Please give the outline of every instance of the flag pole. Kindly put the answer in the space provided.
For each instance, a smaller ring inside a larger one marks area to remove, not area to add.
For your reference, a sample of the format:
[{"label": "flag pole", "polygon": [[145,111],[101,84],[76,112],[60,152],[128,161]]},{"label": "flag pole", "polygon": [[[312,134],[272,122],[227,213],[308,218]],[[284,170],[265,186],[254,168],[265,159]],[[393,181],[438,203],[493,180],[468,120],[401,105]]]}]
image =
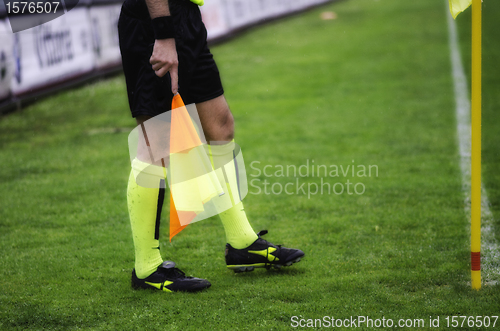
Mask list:
[{"label": "flag pole", "polygon": [[481,0],[473,0],[472,5],[472,62],[471,67],[472,71],[471,78],[471,280],[472,288],[478,290],[481,288],[481,268],[480,261],[481,239],[481,19]]}]

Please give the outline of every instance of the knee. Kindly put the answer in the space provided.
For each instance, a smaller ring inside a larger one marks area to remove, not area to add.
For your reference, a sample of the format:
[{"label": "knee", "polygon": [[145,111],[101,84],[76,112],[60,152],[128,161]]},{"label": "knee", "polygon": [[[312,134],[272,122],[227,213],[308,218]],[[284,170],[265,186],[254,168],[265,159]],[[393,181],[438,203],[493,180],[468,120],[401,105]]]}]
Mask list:
[{"label": "knee", "polygon": [[204,128],[206,137],[208,141],[232,141],[234,138],[234,119],[229,109],[227,111],[223,111],[218,114],[217,118]]},{"label": "knee", "polygon": [[234,137],[234,118],[226,101],[223,96],[221,96],[212,100],[197,104],[197,107],[201,122],[207,141],[231,141]]}]

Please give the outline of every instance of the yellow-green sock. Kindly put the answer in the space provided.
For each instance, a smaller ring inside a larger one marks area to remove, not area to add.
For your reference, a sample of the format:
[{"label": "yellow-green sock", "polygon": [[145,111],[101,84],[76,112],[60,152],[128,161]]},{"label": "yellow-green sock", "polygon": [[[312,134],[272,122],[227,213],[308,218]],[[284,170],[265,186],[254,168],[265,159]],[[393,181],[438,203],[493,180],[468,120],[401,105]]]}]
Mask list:
[{"label": "yellow-green sock", "polygon": [[[248,221],[242,202],[240,201],[231,208],[219,214],[225,230],[227,242],[233,247],[237,249],[242,249],[247,247],[259,238]],[[209,146],[208,150],[211,161],[214,168],[229,162],[235,162],[233,158],[234,144],[234,140],[226,144],[214,146],[215,145]],[[238,187],[238,184],[236,176],[237,172],[235,171],[231,173],[226,173],[229,187]],[[227,193],[231,195],[231,191]]]},{"label": "yellow-green sock", "polygon": [[134,159],[132,164],[133,168],[130,175],[128,184],[127,195],[128,207],[135,250],[135,270],[138,278],[145,278],[154,272],[163,261],[160,254],[159,243],[159,224],[165,188],[164,181],[161,172],[153,173],[149,173],[141,172],[141,176],[147,176],[148,185],[155,182],[158,183],[157,188],[140,186],[136,183],[135,174],[144,169],[148,165],[138,159]]},{"label": "yellow-green sock", "polygon": [[258,237],[252,228],[247,218],[242,202],[239,203],[227,210],[219,214],[225,230],[227,242],[235,249],[242,249],[247,247],[253,243]]}]

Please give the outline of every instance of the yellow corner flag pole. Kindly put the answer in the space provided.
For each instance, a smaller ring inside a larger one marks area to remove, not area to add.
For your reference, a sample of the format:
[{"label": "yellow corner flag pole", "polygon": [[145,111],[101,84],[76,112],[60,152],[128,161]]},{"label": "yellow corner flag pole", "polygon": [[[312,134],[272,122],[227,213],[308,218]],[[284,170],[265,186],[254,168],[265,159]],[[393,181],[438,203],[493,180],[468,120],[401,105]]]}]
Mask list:
[{"label": "yellow corner flag pole", "polygon": [[481,19],[481,0],[473,0],[472,5],[472,57],[471,98],[471,182],[471,280],[472,288],[479,290],[481,287],[481,269],[480,260],[481,238]]}]

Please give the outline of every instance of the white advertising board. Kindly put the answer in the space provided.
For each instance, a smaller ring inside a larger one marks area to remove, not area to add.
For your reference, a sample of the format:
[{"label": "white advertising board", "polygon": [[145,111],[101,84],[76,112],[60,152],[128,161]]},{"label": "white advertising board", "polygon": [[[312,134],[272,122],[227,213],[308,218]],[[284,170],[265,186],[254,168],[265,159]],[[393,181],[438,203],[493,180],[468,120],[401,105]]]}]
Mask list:
[{"label": "white advertising board", "polygon": [[0,100],[4,100],[10,96],[11,88],[11,82],[14,69],[13,54],[13,36],[10,27],[8,23],[4,18],[0,22]]},{"label": "white advertising board", "polygon": [[230,31],[226,17],[227,17],[226,9],[221,0],[207,0],[205,4],[200,8],[202,15],[203,21],[207,30],[208,36],[208,40],[212,40],[225,35],[229,33]]},{"label": "white advertising board", "polygon": [[121,4],[113,4],[111,5],[102,5],[90,7],[89,11],[92,36],[92,42],[95,59],[96,67],[101,68],[119,65],[121,61],[118,36],[117,27],[121,6]]}]

